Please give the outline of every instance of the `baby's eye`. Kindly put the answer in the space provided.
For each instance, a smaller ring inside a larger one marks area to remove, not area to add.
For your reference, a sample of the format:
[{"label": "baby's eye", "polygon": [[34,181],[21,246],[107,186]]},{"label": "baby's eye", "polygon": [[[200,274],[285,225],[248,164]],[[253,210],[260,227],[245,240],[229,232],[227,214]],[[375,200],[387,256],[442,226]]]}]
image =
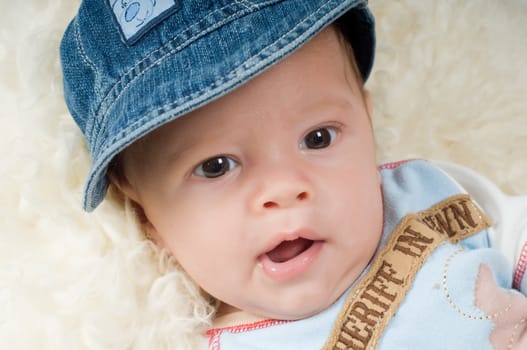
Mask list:
[{"label": "baby's eye", "polygon": [[322,128],[316,129],[308,133],[303,139],[301,144],[301,148],[316,149],[320,149],[328,147],[335,139],[337,135],[337,131],[332,127],[324,127]]},{"label": "baby's eye", "polygon": [[200,177],[210,178],[214,178],[222,176],[229,171],[235,168],[239,164],[231,158],[224,156],[219,156],[208,159],[199,165],[194,169],[193,174]]}]

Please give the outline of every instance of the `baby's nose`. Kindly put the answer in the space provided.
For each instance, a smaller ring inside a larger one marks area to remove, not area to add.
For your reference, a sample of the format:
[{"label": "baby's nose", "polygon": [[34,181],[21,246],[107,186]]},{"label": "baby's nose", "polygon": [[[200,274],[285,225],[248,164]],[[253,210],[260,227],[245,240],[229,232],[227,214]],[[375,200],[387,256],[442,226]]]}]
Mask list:
[{"label": "baby's nose", "polygon": [[287,208],[295,205],[300,202],[303,202],[309,200],[310,194],[306,191],[296,191],[294,190],[290,191],[284,190],[284,192],[272,194],[268,198],[264,198],[262,206],[266,209]]},{"label": "baby's nose", "polygon": [[308,177],[297,170],[291,169],[282,169],[268,174],[262,179],[258,185],[258,189],[253,198],[253,206],[258,210],[266,210],[290,208],[300,205],[304,205],[314,199],[314,191],[313,186]]}]

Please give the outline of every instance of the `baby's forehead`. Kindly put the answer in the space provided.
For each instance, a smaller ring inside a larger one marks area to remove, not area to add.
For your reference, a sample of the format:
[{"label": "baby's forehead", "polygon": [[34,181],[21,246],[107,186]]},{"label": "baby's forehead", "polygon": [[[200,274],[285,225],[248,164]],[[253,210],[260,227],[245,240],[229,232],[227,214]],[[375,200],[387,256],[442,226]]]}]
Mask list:
[{"label": "baby's forehead", "polygon": [[347,47],[336,30],[331,26],[323,31],[303,47],[275,65],[234,90],[167,124],[152,132],[149,137],[156,135],[165,137],[169,134],[183,134],[194,129],[214,134],[217,129],[219,133],[228,133],[247,121],[251,124],[265,123],[266,118],[274,117],[268,113],[279,113],[280,117],[286,119],[300,113],[304,114],[322,107],[333,108],[345,103],[345,99],[339,100],[339,96],[335,97],[335,89],[340,94],[350,93],[345,90],[350,80],[354,80],[351,93],[357,93],[356,87],[362,87],[362,82],[351,68]]}]

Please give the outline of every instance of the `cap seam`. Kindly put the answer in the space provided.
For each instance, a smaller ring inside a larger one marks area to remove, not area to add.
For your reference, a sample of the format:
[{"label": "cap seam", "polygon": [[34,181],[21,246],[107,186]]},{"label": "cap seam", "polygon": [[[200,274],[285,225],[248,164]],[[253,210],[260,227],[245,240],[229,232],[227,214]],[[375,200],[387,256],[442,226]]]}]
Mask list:
[{"label": "cap seam", "polygon": [[[96,66],[89,58],[84,48],[80,39],[80,34],[78,22],[78,17],[76,17],[74,23],[74,33],[73,37],[78,48],[81,58],[85,65],[91,68],[95,75],[94,88],[96,94],[100,94],[100,88],[95,82],[99,81],[99,72]],[[87,120],[92,119],[91,123],[86,122],[86,129],[89,130],[90,138],[94,138],[93,137],[94,130],[99,128],[99,124],[96,118],[91,118]],[[94,146],[90,148],[95,149]]]},{"label": "cap seam", "polygon": [[[215,13],[222,11],[229,7],[232,7],[232,3],[215,10],[209,13],[198,22],[195,23],[190,27],[186,29],[182,32],[177,34],[172,38],[164,45],[159,47],[145,55],[142,59],[128,69],[122,74],[120,76],[119,81],[113,84],[111,90],[115,87],[122,78],[134,71],[136,67],[147,61],[150,57],[163,48],[169,45],[180,36],[189,31],[193,27],[203,22],[208,17],[209,17]],[[250,2],[246,0],[235,0],[234,4],[239,4],[243,2],[253,5],[247,9],[253,10],[252,8],[256,9],[260,6],[255,5]],[[106,95],[101,102],[101,105],[108,97],[110,92],[106,94]],[[283,1],[281,0],[277,0],[273,1],[267,1],[272,3],[274,2]]]},{"label": "cap seam", "polygon": [[234,0],[236,4],[239,4],[244,7],[249,11],[253,11],[256,7],[251,3],[247,1],[241,0]]}]

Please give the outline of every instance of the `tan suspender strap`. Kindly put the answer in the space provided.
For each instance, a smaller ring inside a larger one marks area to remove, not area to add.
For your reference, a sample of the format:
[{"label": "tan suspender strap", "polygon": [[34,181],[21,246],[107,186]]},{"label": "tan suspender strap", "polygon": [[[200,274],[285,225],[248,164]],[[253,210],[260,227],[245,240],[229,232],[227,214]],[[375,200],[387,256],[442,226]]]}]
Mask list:
[{"label": "tan suspender strap", "polygon": [[354,350],[374,350],[384,330],[408,292],[418,270],[435,249],[444,242],[457,242],[475,234],[490,226],[490,220],[473,202],[467,194],[452,196],[426,210],[405,216],[394,231],[386,245],[377,256],[368,272],[352,290],[335,322],[332,332],[323,349],[328,350],[345,349]]}]

